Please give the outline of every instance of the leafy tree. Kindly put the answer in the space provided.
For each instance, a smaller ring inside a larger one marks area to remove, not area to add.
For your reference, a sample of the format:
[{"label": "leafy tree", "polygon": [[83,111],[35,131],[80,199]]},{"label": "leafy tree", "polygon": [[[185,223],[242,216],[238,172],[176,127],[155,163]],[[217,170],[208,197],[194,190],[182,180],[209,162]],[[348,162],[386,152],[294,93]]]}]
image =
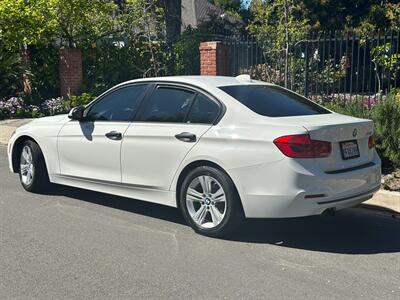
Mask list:
[{"label": "leafy tree", "polygon": [[69,47],[73,47],[86,42],[93,42],[94,40],[115,30],[115,14],[116,6],[113,2],[101,0],[2,0],[0,3],[0,38],[5,45],[9,48],[17,48],[23,45],[43,44],[58,38]]},{"label": "leafy tree", "polygon": [[316,29],[325,30],[340,30],[351,27],[351,28],[357,26],[365,15],[368,13],[371,3],[376,0],[303,0],[305,10],[304,12],[310,20],[310,22]]},{"label": "leafy tree", "polygon": [[385,15],[389,23],[389,28],[398,31],[400,31],[400,3],[389,3],[385,6],[387,6],[387,9]]},{"label": "leafy tree", "polygon": [[165,50],[170,46],[166,37],[166,27],[164,10],[156,0],[126,0],[125,7],[120,16],[120,24],[121,34],[128,37],[130,42],[134,44],[137,50],[137,54],[141,58],[137,60],[143,63],[141,67],[137,66],[142,72],[142,76],[161,76],[165,70],[168,59],[170,59],[169,52]]},{"label": "leafy tree", "polygon": [[32,0],[28,1],[24,0],[2,0],[0,3],[0,39],[5,48],[10,49],[17,49],[26,44],[38,44],[44,41],[48,41],[51,36],[53,31],[52,16],[53,11],[50,2],[45,0]]},{"label": "leafy tree", "polygon": [[309,19],[311,24],[315,29],[322,30],[350,30],[355,28],[358,31],[366,33],[371,30],[387,28],[397,30],[400,25],[400,4],[398,0],[310,0],[303,0],[304,8],[304,13]]},{"label": "leafy tree", "polygon": [[241,0],[209,0],[209,2],[220,8],[225,11],[234,12],[238,13],[241,11],[242,7]]},{"label": "leafy tree", "polygon": [[[395,81],[397,76],[397,72],[400,71],[400,54],[395,52],[394,46],[390,42],[382,45],[373,47],[371,50],[372,61],[375,67],[374,67],[376,79],[378,83],[378,91],[382,93],[382,79],[386,79]],[[392,74],[392,78],[386,78],[388,69]]]},{"label": "leafy tree", "polygon": [[[23,91],[30,95],[31,89],[30,76],[28,60],[27,45],[32,44],[43,44],[49,41],[52,35],[54,27],[51,21],[52,10],[49,2],[44,0],[32,0],[28,1],[20,0],[2,0],[0,3],[0,38],[2,45],[1,53],[2,57],[7,57],[10,53],[3,52],[10,52],[17,56],[20,50],[19,68],[15,68],[14,74],[10,78],[15,82],[15,78],[20,78],[22,82],[16,86],[23,86]],[[6,87],[0,86],[1,89],[7,89]]]},{"label": "leafy tree", "polygon": [[[158,7],[162,9],[166,28],[165,27],[167,41],[169,45],[170,45],[177,40],[180,34],[181,30],[181,16],[182,0],[157,0],[155,2]],[[124,12],[130,6],[137,4],[154,4],[154,1],[134,1],[134,2],[127,0],[114,0],[118,7],[120,12]]]},{"label": "leafy tree", "polygon": [[103,36],[105,36],[111,33],[115,30],[117,25],[115,16],[116,6],[113,2],[101,0],[48,0],[50,6],[53,14],[52,17],[52,23],[55,29],[55,36],[61,39],[61,42],[72,48],[84,43],[91,43]]},{"label": "leafy tree", "polygon": [[26,94],[30,94],[32,90],[30,69],[27,50],[27,46],[32,45],[43,45],[57,41],[61,41],[61,44],[70,47],[75,47],[83,44],[92,42],[100,37],[109,33],[116,28],[115,24],[115,10],[116,6],[113,2],[100,0],[2,0],[0,3],[0,38],[5,48],[11,51],[20,50],[22,71],[21,77],[23,89]]},{"label": "leafy tree", "polygon": [[285,76],[284,81],[286,87],[288,82],[289,54],[295,43],[303,38],[310,29],[309,20],[303,16],[303,7],[300,0],[253,0],[250,6],[250,11],[252,18],[248,27],[249,31],[254,34],[257,38],[265,47],[265,56],[283,61],[285,68]]},{"label": "leafy tree", "polygon": [[164,12],[163,8],[159,6],[157,0],[126,0],[121,7],[116,18],[118,22],[118,27],[112,35],[103,38],[92,44],[86,44],[83,48],[85,60],[84,61],[84,84],[87,90],[96,95],[100,94],[117,83],[139,77],[160,76],[167,74],[167,66],[171,56],[166,40],[166,36]]},{"label": "leafy tree", "polygon": [[358,25],[356,29],[361,32],[367,33],[373,30],[384,29],[400,30],[400,3],[391,3],[388,1],[382,1],[378,4],[373,4],[366,15]]}]

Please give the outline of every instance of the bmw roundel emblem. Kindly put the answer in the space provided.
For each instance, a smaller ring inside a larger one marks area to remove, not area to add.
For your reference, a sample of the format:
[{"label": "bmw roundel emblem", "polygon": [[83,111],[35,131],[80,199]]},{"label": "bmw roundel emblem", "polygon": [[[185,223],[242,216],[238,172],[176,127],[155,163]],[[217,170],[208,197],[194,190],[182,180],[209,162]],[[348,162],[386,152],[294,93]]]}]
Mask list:
[{"label": "bmw roundel emblem", "polygon": [[356,137],[358,132],[356,128],[353,130],[352,136],[353,134],[353,137]]}]

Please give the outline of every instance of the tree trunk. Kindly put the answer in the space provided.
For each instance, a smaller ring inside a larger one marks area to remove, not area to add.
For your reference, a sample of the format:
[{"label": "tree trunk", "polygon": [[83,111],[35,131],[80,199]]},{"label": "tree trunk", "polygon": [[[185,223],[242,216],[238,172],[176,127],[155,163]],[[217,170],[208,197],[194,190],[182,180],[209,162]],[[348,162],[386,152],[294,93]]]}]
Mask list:
[{"label": "tree trunk", "polygon": [[[158,4],[163,8],[165,13],[166,33],[166,42],[171,51],[172,46],[175,41],[179,38],[181,31],[181,10],[182,0],[158,0]],[[167,75],[174,75],[174,64],[175,58],[173,55],[166,65]]]},{"label": "tree trunk", "polygon": [[30,57],[27,45],[23,45],[20,49],[20,55],[21,59],[22,71],[21,79],[22,83],[23,91],[25,95],[29,95],[32,93],[32,89],[31,84],[29,77],[29,65]]},{"label": "tree trunk", "polygon": [[181,29],[181,10],[182,0],[159,0],[159,4],[164,8],[165,13],[166,31],[166,35],[167,43],[170,45],[177,40],[180,35]]}]

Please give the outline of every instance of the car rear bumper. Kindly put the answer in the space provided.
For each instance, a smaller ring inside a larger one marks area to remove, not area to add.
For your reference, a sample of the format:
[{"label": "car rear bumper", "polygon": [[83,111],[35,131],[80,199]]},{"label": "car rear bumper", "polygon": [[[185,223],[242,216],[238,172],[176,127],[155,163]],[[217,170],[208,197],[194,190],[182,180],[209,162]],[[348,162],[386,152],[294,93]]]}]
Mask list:
[{"label": "car rear bumper", "polygon": [[351,169],[333,174],[326,173],[317,168],[311,160],[301,160],[287,159],[274,163],[229,170],[230,174],[238,189],[242,202],[246,217],[251,218],[266,218],[297,217],[322,214],[326,209],[341,209],[356,205],[371,198],[380,187],[381,173],[381,161],[375,152],[373,161],[363,167]]}]

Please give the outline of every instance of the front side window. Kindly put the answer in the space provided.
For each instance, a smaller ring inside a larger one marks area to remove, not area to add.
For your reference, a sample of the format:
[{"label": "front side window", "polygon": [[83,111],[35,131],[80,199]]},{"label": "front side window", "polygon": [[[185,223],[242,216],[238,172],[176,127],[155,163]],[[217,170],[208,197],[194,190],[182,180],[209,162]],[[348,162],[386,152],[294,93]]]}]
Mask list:
[{"label": "front side window", "polygon": [[174,88],[166,87],[157,87],[149,98],[146,107],[143,112],[140,118],[141,121],[158,122],[183,122],[190,107],[192,101],[195,95],[195,92],[183,89]]},{"label": "front side window", "polygon": [[187,123],[197,123],[212,124],[217,118],[219,114],[219,105],[213,101],[202,94],[198,94],[196,97],[188,116]]},{"label": "front side window", "polygon": [[256,113],[264,116],[273,117],[278,117],[297,116],[308,115],[329,114],[331,112],[309,100],[294,93],[277,86],[261,85],[235,85],[231,86],[224,86],[219,88],[240,102]]},{"label": "front side window", "polygon": [[106,95],[101,99],[90,107],[88,112],[85,118],[90,121],[129,121],[132,116],[137,110],[144,93],[147,87],[144,83],[140,85],[135,85],[123,87],[116,90]]}]

